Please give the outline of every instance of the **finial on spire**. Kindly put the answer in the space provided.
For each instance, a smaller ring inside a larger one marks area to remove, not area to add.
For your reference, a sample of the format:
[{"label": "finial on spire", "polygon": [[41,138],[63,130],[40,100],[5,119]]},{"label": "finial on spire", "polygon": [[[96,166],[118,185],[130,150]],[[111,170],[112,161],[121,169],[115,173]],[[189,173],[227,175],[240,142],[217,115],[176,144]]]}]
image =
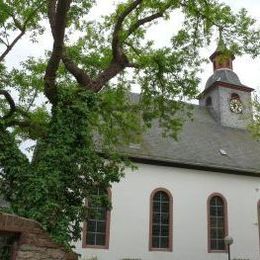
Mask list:
[{"label": "finial on spire", "polygon": [[221,27],[219,27],[219,38],[216,51],[210,56],[210,60],[212,61],[214,71],[218,69],[233,69],[233,66],[232,62],[235,58],[234,55],[230,54],[230,53],[227,48],[223,38],[223,28]]},{"label": "finial on spire", "polygon": [[223,33],[223,28],[221,27],[219,27],[219,38],[217,47],[216,51],[223,51],[227,49],[223,38],[222,31]]}]

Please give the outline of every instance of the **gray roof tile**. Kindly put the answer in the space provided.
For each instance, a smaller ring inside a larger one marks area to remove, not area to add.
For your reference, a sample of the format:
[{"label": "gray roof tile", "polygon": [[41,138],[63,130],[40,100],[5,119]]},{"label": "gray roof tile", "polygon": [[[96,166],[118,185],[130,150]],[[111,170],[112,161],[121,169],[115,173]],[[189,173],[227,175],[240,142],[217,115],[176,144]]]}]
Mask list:
[{"label": "gray roof tile", "polygon": [[[140,149],[133,149],[129,147],[125,147],[122,151],[133,157],[181,164],[215,168],[243,172],[260,173],[260,162],[259,158],[260,152],[260,143],[253,139],[249,132],[246,130],[224,127],[214,120],[207,108],[194,105],[193,114],[194,120],[188,120],[179,135],[178,142],[169,137],[166,138],[162,137],[162,131],[158,123],[154,123],[152,127],[143,137],[140,145]],[[221,154],[220,149],[225,151],[226,155]]]},{"label": "gray roof tile", "polygon": [[239,78],[235,72],[230,69],[224,68],[226,69],[219,69],[215,71],[213,75],[209,77],[206,84],[205,89],[207,89],[211,86],[216,82],[222,82],[232,84],[239,86],[243,86],[240,81]]}]

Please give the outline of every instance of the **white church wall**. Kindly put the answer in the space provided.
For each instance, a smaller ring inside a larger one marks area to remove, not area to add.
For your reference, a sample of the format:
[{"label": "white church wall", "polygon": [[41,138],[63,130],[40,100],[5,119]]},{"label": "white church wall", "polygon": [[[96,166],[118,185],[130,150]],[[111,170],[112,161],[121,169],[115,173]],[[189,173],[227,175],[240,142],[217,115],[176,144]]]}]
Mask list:
[{"label": "white church wall", "polygon": [[[228,256],[224,253],[208,253],[207,228],[207,197],[214,192],[220,193],[227,199],[228,215],[228,225],[229,233],[234,239],[234,243],[231,247],[232,258],[242,259],[259,260],[259,233],[257,223],[257,203],[260,198],[260,178],[187,169],[142,164],[138,164],[139,168],[136,172],[128,171],[120,183],[112,185],[112,198],[113,208],[111,214],[110,236],[109,249],[100,249],[82,248],[81,240],[76,244],[77,252],[81,254],[83,259],[90,259],[97,256],[97,260],[120,260],[124,259],[159,260],[226,260]],[[163,252],[149,251],[149,227],[150,195],[153,190],[160,187],[168,189],[173,197],[173,252]]]}]

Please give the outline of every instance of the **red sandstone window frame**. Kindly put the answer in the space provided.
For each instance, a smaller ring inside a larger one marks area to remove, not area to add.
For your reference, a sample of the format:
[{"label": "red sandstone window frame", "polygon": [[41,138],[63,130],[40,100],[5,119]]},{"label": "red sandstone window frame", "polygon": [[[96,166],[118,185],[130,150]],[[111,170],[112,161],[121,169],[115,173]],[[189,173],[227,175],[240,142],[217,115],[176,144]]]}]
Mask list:
[{"label": "red sandstone window frame", "polygon": [[[149,224],[149,251],[159,251],[172,252],[173,250],[173,198],[171,192],[165,188],[157,188],[153,190],[150,196],[150,205]],[[153,217],[153,198],[156,193],[161,191],[164,192],[168,195],[169,199],[169,247],[167,248],[153,248],[152,245],[152,235]]]},{"label": "red sandstone window frame", "polygon": [[[87,248],[104,249],[109,249],[110,235],[110,229],[111,215],[111,211],[109,208],[106,213],[106,222],[105,239],[105,245],[101,246],[102,245],[91,245],[87,244],[86,240],[87,234],[87,221],[84,221],[83,223],[82,240],[82,248]],[[112,192],[110,188],[106,190],[108,191],[107,192],[109,200],[112,201]],[[88,206],[88,202],[86,199],[86,207]]]},{"label": "red sandstone window frame", "polygon": [[210,202],[212,198],[217,196],[218,197],[222,199],[224,207],[224,233],[225,233],[224,237],[228,235],[228,214],[227,201],[225,197],[220,193],[215,192],[215,193],[210,194],[207,201],[207,220],[208,238],[208,253],[225,253],[227,252],[227,248],[226,248],[223,250],[219,250],[211,249],[211,239],[210,241],[211,236],[210,221]]}]

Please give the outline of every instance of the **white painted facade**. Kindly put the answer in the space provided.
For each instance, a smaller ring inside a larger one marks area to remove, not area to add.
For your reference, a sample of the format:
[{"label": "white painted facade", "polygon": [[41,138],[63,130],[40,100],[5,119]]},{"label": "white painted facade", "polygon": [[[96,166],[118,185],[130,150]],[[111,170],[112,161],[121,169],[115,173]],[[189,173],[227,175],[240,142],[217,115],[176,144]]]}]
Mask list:
[{"label": "white painted facade", "polygon": [[[138,164],[138,171],[128,171],[120,183],[112,185],[112,204],[109,249],[99,249],[83,248],[80,240],[76,245],[76,252],[82,255],[82,259],[86,260],[96,256],[98,260],[120,260],[124,259],[157,260],[226,260],[228,256],[224,253],[208,253],[207,214],[207,198],[214,192],[220,193],[227,199],[228,217],[228,233],[235,239],[231,249],[231,258],[256,260],[260,260],[259,241],[259,231],[257,209],[257,203],[260,198],[260,177],[253,177],[189,169],[143,164]],[[163,252],[149,251],[149,231],[150,197],[153,190],[160,187],[168,189],[173,197],[173,252]]]}]

